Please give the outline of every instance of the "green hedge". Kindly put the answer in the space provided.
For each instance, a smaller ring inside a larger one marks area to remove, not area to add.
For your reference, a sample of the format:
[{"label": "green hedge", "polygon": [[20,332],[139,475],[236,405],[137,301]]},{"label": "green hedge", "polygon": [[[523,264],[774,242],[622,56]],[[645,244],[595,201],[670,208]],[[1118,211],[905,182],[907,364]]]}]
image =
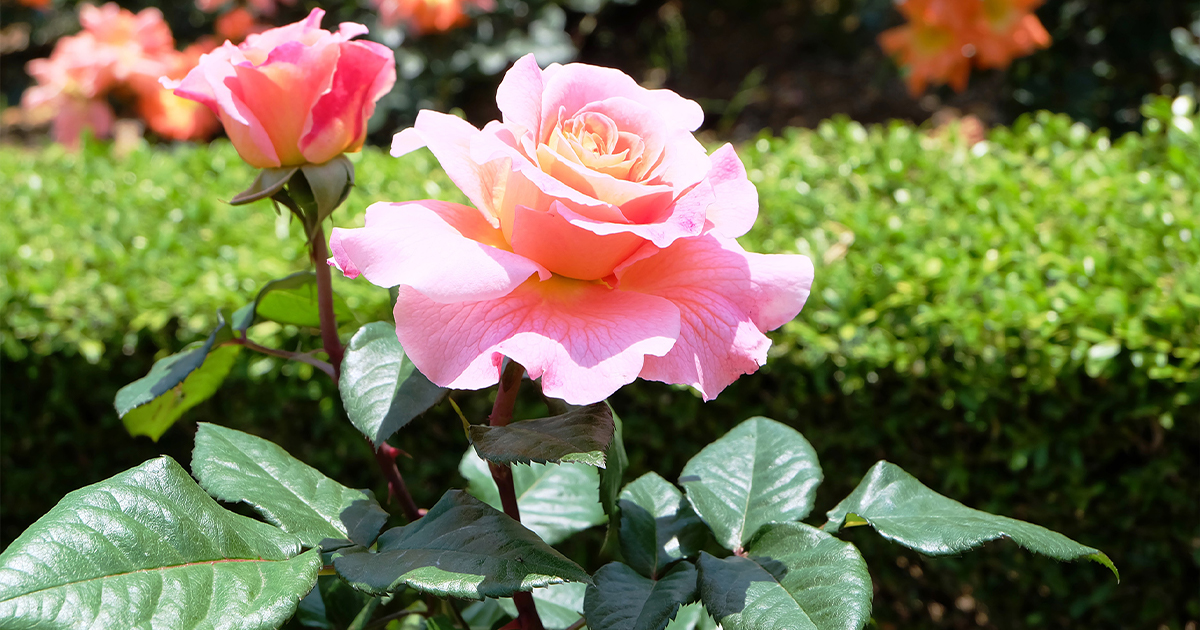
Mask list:
[{"label": "green hedge", "polygon": [[[743,242],[756,251],[807,253],[818,267],[813,295],[801,316],[778,332],[769,365],[705,405],[685,389],[640,382],[617,393],[613,404],[630,425],[631,476],[654,468],[669,477],[701,446],[752,413],[766,414],[798,427],[820,451],[827,477],[816,508],[829,509],[879,457],[899,463],[937,490],[983,509],[1038,522],[1109,552],[1125,579],[1119,586],[1089,565],[1057,565],[1000,543],[956,559],[925,559],[855,531],[879,586],[875,614],[881,627],[1182,627],[1200,618],[1200,512],[1196,504],[1200,438],[1200,122],[1184,101],[1148,104],[1146,132],[1114,139],[1057,115],[1039,114],[991,132],[986,142],[970,146],[950,130],[931,131],[900,124],[867,128],[844,119],[747,143],[740,151],[761,194],[761,219]],[[139,148],[119,157],[106,145],[89,144],[81,154],[7,147],[0,155],[0,202],[8,227],[0,232],[0,296],[2,459],[5,544],[66,491],[116,472],[160,451],[188,459],[191,423],[182,423],[156,444],[124,437],[110,405],[114,390],[145,372],[154,358],[206,333],[219,309],[236,309],[262,281],[301,268],[305,259],[296,231],[262,204],[235,208],[221,203],[253,178],[227,143],[208,147]],[[300,367],[257,358],[240,364],[223,392],[188,415],[263,434],[350,485],[379,486],[368,451],[340,414],[329,384]],[[459,196],[426,151],[397,161],[371,149],[357,159],[359,186],[335,224],[357,226],[369,201]],[[432,502],[466,445],[456,421],[444,404],[394,440],[411,453],[445,453],[405,464],[419,502]],[[363,321],[386,317],[386,294],[358,281],[337,283]],[[594,570],[599,538],[590,534],[564,548]],[[308,330],[264,329],[258,333],[290,346],[314,343]],[[487,393],[455,395],[469,414],[483,415]]]}]

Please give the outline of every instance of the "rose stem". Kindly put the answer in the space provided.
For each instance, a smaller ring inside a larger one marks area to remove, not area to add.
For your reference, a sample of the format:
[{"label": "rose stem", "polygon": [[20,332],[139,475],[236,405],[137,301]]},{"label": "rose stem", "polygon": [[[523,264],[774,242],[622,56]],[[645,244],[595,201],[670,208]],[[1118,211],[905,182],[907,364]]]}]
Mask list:
[{"label": "rose stem", "polygon": [[388,482],[389,491],[401,505],[410,523],[417,520],[421,517],[419,509],[408,490],[405,482],[396,465],[396,457],[402,452],[384,441],[375,452],[376,461]]},{"label": "rose stem", "polygon": [[[501,376],[492,412],[489,418],[489,426],[500,427],[508,425],[512,418],[518,392],[525,369],[518,363],[510,359]],[[499,492],[503,509],[508,516],[519,522],[520,516],[511,469],[510,465],[499,465],[489,461],[488,466]],[[518,623],[523,630],[543,630],[543,626],[535,606],[531,593],[527,592],[514,593],[514,599],[518,612]]]},{"label": "rose stem", "polygon": [[326,246],[323,226],[318,225],[313,236],[310,252],[315,269],[318,295],[318,302],[320,325],[323,346],[333,367],[335,383],[340,379],[340,369],[344,354],[338,335],[334,307],[330,268],[327,260],[329,256]]},{"label": "rose stem", "polygon": [[[330,266],[327,261],[329,256],[326,244],[323,226],[317,225],[311,242],[310,255],[315,268],[318,297],[318,307],[322,344],[332,367],[332,378],[337,386],[340,381],[340,370],[344,352],[338,336],[333,297]],[[401,506],[410,521],[414,521],[421,517],[417,507],[399,471],[395,461],[397,451],[385,442],[373,453],[383,475],[388,481],[389,491]]]}]

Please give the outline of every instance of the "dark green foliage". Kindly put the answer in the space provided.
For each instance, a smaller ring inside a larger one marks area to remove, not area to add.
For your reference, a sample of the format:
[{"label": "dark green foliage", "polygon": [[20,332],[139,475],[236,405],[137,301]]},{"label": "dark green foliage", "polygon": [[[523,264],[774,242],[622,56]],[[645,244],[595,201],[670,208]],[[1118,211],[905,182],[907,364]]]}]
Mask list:
[{"label": "dark green foliage", "polygon": [[[1200,243],[1200,159],[1193,134],[1183,133],[1164,104],[1147,134],[1114,140],[1054,115],[1029,116],[974,147],[902,125],[868,128],[844,121],[749,144],[740,150],[761,196],[760,222],[743,243],[757,251],[810,253],[818,269],[813,295],[801,316],[776,334],[772,358],[758,374],[743,378],[707,405],[683,389],[641,382],[615,395],[630,461],[626,482],[652,469],[672,480],[700,447],[758,413],[799,428],[820,454],[825,477],[813,512],[822,514],[853,489],[875,460],[892,460],[934,490],[981,510],[1033,522],[1106,551],[1123,574],[1119,587],[1106,571],[1055,562],[998,542],[959,558],[924,559],[859,526],[844,533],[861,550],[877,584],[875,618],[898,627],[931,627],[929,604],[944,608],[943,627],[973,627],[982,612],[992,627],[1181,627],[1200,616],[1195,469],[1200,451]],[[220,392],[192,410],[156,444],[128,437],[110,406],[116,389],[145,375],[154,361],[209,333],[217,310],[244,306],[264,281],[303,269],[308,264],[295,223],[288,237],[266,202],[237,207],[221,204],[255,176],[223,142],[208,149],[138,150],[120,160],[96,144],[73,156],[58,149],[0,151],[0,201],[7,227],[0,231],[0,296],[3,542],[10,541],[65,493],[166,451],[185,461],[192,446],[191,421],[208,420],[261,435],[345,485],[386,492],[362,435],[343,419],[337,394],[321,372],[244,352]],[[357,160],[357,187],[333,224],[358,227],[369,201],[460,197],[424,151],[399,161],[370,150]],[[432,506],[448,484],[467,444],[459,421],[445,403],[396,434],[391,441],[417,457],[399,461],[420,506]],[[389,317],[386,291],[335,278],[335,287],[365,322]],[[263,323],[252,329],[252,338],[291,349],[317,346],[307,329]],[[603,534],[594,527],[560,547],[591,572],[609,560],[594,556]],[[475,423],[487,415],[488,395],[454,392],[452,396]],[[525,419],[552,415],[526,385],[519,408]]]},{"label": "dark green foliage", "polygon": [[601,402],[571,410],[564,414],[519,422],[503,426],[472,425],[469,429],[469,436],[478,455],[491,462],[510,464],[577,462],[605,469],[607,452],[613,440],[615,427],[611,410],[606,403]]},{"label": "dark green foliage", "polygon": [[334,563],[339,575],[357,589],[376,594],[390,593],[406,587],[422,592],[465,599],[508,597],[514,593],[563,582],[591,582],[584,570],[551,548],[532,532],[510,517],[460,490],[451,490],[420,519],[408,525],[389,530],[380,535],[374,550],[354,546],[336,553]]}]

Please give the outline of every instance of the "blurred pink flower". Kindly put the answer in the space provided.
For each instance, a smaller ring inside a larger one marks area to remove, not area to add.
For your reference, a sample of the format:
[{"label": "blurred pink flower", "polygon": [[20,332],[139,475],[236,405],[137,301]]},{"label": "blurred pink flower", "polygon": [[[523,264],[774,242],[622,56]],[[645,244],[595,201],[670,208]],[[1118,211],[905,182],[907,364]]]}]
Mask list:
[{"label": "blurred pink flower", "polygon": [[578,404],[597,402],[637,378],[692,385],[709,400],[742,374],[753,372],[765,362],[770,341],[763,333],[793,319],[807,299],[813,276],[812,262],[804,256],[748,254],[734,240],[750,229],[757,215],[757,192],[729,144],[709,155],[691,134],[704,120],[700,106],[667,90],[646,90],[618,70],[575,64],[539,69],[532,56],[525,56],[506,74],[496,96],[504,121],[493,121],[481,130],[453,116],[423,110],[414,128],[396,134],[393,156],[427,146],[476,208],[432,200],[370,206],[364,229],[335,229],[330,243],[335,262],[349,278],[362,275],[379,286],[400,288],[395,310],[398,337],[412,361],[432,381],[447,388],[478,389],[497,383],[502,356],[512,357],[542,382],[545,393]]},{"label": "blurred pink flower", "polygon": [[91,129],[96,136],[103,137],[109,134],[114,114],[106,99],[109,92],[128,83],[136,76],[159,76],[169,68],[171,56],[175,54],[173,38],[158,9],[146,9],[135,15],[110,3],[98,8],[87,3],[80,8],[80,20],[84,30],[77,35],[60,38],[49,58],[31,60],[26,69],[37,83],[22,96],[22,105],[35,120],[54,120],[52,135],[55,140],[69,146],[76,146],[82,129]]},{"label": "blurred pink flower", "polygon": [[[208,108],[197,102],[179,97],[159,83],[159,76],[138,75],[131,83],[138,96],[138,113],[151,130],[163,137],[178,140],[198,140],[210,138],[220,127],[220,123]],[[173,51],[165,75],[171,79],[181,79],[198,64],[200,57],[215,48],[216,44],[210,37],[197,42],[181,52]]]},{"label": "blurred pink flower", "polygon": [[335,34],[319,28],[324,11],[315,8],[305,20],[250,36],[238,47],[229,42],[200,58],[199,65],[179,83],[171,83],[176,95],[202,103],[210,108],[220,119],[239,154],[252,166],[263,168],[326,162],[343,152],[360,150],[366,134],[366,125],[375,107],[375,102],[393,87],[396,77],[393,51],[375,42],[350,40],[368,31],[364,25],[343,22]]},{"label": "blurred pink flower", "polygon": [[464,7],[471,6],[486,12],[494,9],[494,0],[372,0],[378,10],[381,23],[388,27],[403,22],[416,34],[445,31],[464,25],[469,21]]}]

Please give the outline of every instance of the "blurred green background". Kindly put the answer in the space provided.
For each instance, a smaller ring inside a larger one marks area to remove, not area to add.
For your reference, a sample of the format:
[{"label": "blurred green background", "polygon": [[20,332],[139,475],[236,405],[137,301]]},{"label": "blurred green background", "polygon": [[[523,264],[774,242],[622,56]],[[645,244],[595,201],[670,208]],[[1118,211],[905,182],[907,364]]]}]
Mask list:
[{"label": "blurred green background", "polygon": [[[734,139],[761,196],[761,218],[742,244],[755,251],[804,253],[818,269],[812,297],[800,317],[777,332],[769,364],[705,404],[687,389],[639,381],[611,401],[627,423],[628,481],[651,469],[674,479],[688,458],[745,417],[760,414],[788,422],[814,443],[825,469],[814,524],[881,458],[896,462],[934,489],[971,506],[1039,523],[1108,552],[1123,574],[1119,585],[1098,565],[1056,563],[1001,541],[959,558],[926,559],[857,528],[846,536],[861,547],[876,582],[874,617],[879,628],[1195,628],[1200,616],[1200,124],[1191,98],[1200,64],[1200,3],[1048,1],[1038,13],[1056,44],[1003,72],[976,73],[965,94],[937,91],[912,99],[873,37],[899,21],[889,0],[564,2],[499,0],[487,38],[480,25],[397,44],[405,79],[372,123],[382,143],[421,107],[460,108],[476,124],[494,116],[493,90],[506,61],[528,50],[621,67],[647,84],[668,86],[704,104],[706,143]],[[127,436],[111,405],[116,390],[146,373],[154,360],[206,335],[217,315],[243,305],[263,282],[305,267],[299,230],[263,203],[235,208],[222,203],[254,178],[224,140],[209,146],[87,143],[79,154],[11,133],[0,153],[0,450],[0,546],[7,544],[66,493],[164,453],[188,463],[196,421],[215,422],[266,437],[347,485],[384,491],[368,446],[343,417],[333,387],[306,367],[245,353],[218,396],[194,409],[157,443]],[[358,186],[333,223],[357,227],[371,201],[460,197],[426,151],[397,160],[370,148],[356,157]],[[468,443],[445,402],[396,436],[392,443],[419,457],[400,463],[419,503],[430,506],[444,489]],[[28,46],[0,57],[4,99],[13,104],[24,87],[23,62],[48,53],[54,37],[73,30],[69,1],[44,14],[4,3],[5,29],[27,24]],[[340,279],[335,284],[363,322],[389,318],[386,291]],[[162,6],[181,43],[211,30],[211,19],[185,2]],[[598,568],[602,530],[596,528],[559,546],[588,569]],[[264,342],[305,348],[318,344],[311,331],[265,324],[254,331]],[[476,420],[490,407],[489,392],[457,392],[452,397]],[[365,5],[321,2],[337,18],[373,23]],[[992,126],[983,142],[965,112]]]}]

